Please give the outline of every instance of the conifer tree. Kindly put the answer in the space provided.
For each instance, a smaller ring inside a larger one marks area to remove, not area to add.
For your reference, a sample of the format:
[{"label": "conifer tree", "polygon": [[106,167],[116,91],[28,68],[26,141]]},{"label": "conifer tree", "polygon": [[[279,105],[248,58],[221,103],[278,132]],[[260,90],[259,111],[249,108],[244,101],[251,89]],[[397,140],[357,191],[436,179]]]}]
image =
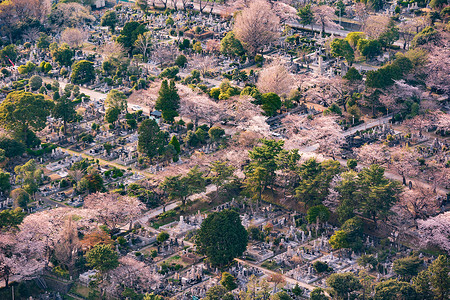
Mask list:
[{"label": "conifer tree", "polygon": [[156,103],[155,108],[161,111],[163,119],[167,122],[173,123],[174,119],[178,114],[177,110],[179,109],[180,102],[180,98],[177,92],[176,86],[174,81],[171,81],[169,85],[167,81],[168,80],[164,80],[161,85]]}]

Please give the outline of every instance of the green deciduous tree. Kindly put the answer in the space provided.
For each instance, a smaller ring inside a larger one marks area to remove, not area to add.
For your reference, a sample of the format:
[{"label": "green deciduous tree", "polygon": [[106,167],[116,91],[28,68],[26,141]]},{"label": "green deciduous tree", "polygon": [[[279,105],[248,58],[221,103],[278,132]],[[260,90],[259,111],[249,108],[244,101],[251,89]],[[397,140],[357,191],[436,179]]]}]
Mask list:
[{"label": "green deciduous tree", "polygon": [[64,43],[59,47],[51,51],[52,59],[56,62],[61,66],[68,66],[72,65],[73,58],[74,56],[74,52],[68,45]]},{"label": "green deciduous tree", "polygon": [[238,213],[231,210],[222,210],[224,211],[211,213],[202,223],[197,235],[196,242],[199,250],[207,256],[209,261],[214,265],[223,266],[231,262],[236,257],[241,256],[246,249],[248,239],[247,232],[242,224]]},{"label": "green deciduous tree", "polygon": [[116,13],[114,10],[109,10],[105,12],[101,19],[101,26],[106,26],[110,27],[112,32],[114,33],[115,29],[115,26],[118,21]]},{"label": "green deciduous tree", "polygon": [[75,103],[65,96],[63,96],[56,101],[52,113],[55,118],[60,118],[63,120],[64,128],[64,134],[66,134],[67,128],[67,123],[76,120],[76,116]]},{"label": "green deciduous tree", "polygon": [[72,72],[71,79],[72,83],[77,84],[83,84],[91,82],[95,77],[94,67],[92,62],[86,60],[82,60],[77,62],[72,66]]},{"label": "green deciduous tree", "polygon": [[267,116],[272,116],[276,114],[277,112],[281,107],[282,103],[280,98],[277,94],[273,93],[264,93],[266,94],[262,94],[262,108]]},{"label": "green deciduous tree", "polygon": [[307,219],[310,224],[312,224],[318,222],[322,223],[328,221],[330,214],[330,210],[329,212],[328,208],[323,205],[318,205],[312,207],[308,209],[307,214]]},{"label": "green deciduous tree", "polygon": [[45,127],[47,118],[50,114],[53,104],[50,100],[46,100],[43,95],[20,91],[21,92],[13,92],[9,93],[5,100],[0,104],[0,125],[6,129],[13,132],[16,137],[28,146],[35,146],[37,138],[32,131],[32,129],[39,131]]},{"label": "green deciduous tree", "polygon": [[115,89],[112,89],[107,95],[105,102],[105,105],[110,108],[115,108],[119,110],[119,112],[121,112],[127,109],[127,96],[122,92]]},{"label": "green deciduous tree", "polygon": [[111,245],[97,244],[92,249],[87,252],[86,257],[87,264],[92,267],[101,272],[102,274],[119,266],[118,255]]},{"label": "green deciduous tree", "polygon": [[229,31],[222,40],[221,43],[220,50],[222,54],[233,57],[242,55],[244,53],[244,49],[241,43],[235,36],[234,31]]},{"label": "green deciduous tree", "polygon": [[414,276],[416,276],[419,272],[420,267],[423,266],[423,260],[421,259],[417,256],[408,256],[410,257],[401,258],[394,261],[393,265],[393,269],[396,274],[400,275],[403,280],[408,281]]},{"label": "green deciduous tree", "polygon": [[107,109],[105,113],[105,121],[109,123],[115,125],[113,124],[117,121],[120,114],[120,110],[116,108],[111,107]]},{"label": "green deciduous tree", "polygon": [[157,235],[157,238],[156,238],[159,243],[162,243],[168,240],[170,236],[167,232],[163,231],[161,232]]},{"label": "green deciduous tree", "polygon": [[237,288],[236,279],[234,276],[227,272],[223,272],[222,275],[220,282],[228,291],[231,291]]},{"label": "green deciduous tree", "polygon": [[325,294],[323,289],[321,288],[315,288],[310,294],[310,299],[313,300],[327,300],[329,299]]},{"label": "green deciduous tree", "polygon": [[362,286],[357,277],[351,272],[345,273],[336,273],[329,276],[326,281],[328,286],[330,286],[336,294],[337,299],[345,300],[351,298],[351,294],[356,291],[361,290]]},{"label": "green deciduous tree", "polygon": [[343,39],[339,39],[337,38],[332,41],[331,46],[331,54],[336,57],[344,57],[351,66],[354,60],[354,51],[347,40]]}]

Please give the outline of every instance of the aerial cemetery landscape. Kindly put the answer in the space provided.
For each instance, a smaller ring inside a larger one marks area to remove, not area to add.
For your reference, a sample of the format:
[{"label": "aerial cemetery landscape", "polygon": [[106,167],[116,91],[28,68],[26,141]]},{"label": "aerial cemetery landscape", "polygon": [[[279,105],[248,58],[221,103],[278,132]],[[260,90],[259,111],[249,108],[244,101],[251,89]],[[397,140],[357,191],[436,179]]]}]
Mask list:
[{"label": "aerial cemetery landscape", "polygon": [[391,300],[450,300],[450,6],[447,0],[371,1],[247,0],[0,0],[0,299],[247,300],[332,299]]}]

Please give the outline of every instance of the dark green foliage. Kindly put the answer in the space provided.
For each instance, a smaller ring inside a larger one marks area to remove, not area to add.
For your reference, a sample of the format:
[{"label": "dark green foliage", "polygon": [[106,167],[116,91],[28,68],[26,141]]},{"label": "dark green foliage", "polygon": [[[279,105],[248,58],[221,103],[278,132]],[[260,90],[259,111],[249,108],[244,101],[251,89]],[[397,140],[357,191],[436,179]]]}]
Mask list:
[{"label": "dark green foliage", "polygon": [[116,23],[118,22],[116,13],[112,10],[110,10],[105,12],[101,19],[101,26],[106,26],[110,27],[112,32],[114,32]]},{"label": "dark green foliage", "polygon": [[0,230],[15,228],[16,228],[20,225],[22,221],[25,216],[25,213],[19,208],[14,209],[16,210],[9,209],[1,211],[0,212]]},{"label": "dark green foliage", "polygon": [[276,114],[277,112],[281,107],[282,103],[280,98],[277,94],[273,93],[264,93],[266,94],[262,94],[261,99],[262,97],[262,108],[267,116],[272,116]]},{"label": "dark green foliage", "polygon": [[237,56],[241,56],[245,51],[240,41],[235,36],[233,31],[229,31],[226,35],[222,40],[220,49],[221,53],[225,55],[234,57]]},{"label": "dark green foliage", "polygon": [[336,57],[344,57],[350,65],[351,65],[354,60],[354,51],[347,40],[343,39],[339,39],[337,38],[332,41],[331,46],[331,54]]},{"label": "dark green foliage", "polygon": [[359,188],[356,194],[359,200],[359,209],[365,217],[371,218],[377,225],[377,218],[381,218],[384,219],[389,213],[390,209],[398,200],[399,195],[402,190],[401,184],[396,181],[391,181],[384,176],[384,168],[380,167],[377,165],[372,165],[368,168],[364,168],[358,175],[358,184]]},{"label": "dark green foliage", "polygon": [[21,156],[25,151],[26,149],[24,144],[16,140],[5,137],[1,137],[0,140],[0,149],[3,149],[5,152],[5,157],[10,158],[17,156]]},{"label": "dark green foliage", "polygon": [[237,288],[236,280],[234,276],[227,272],[223,272],[222,275],[222,277],[220,283],[229,291],[231,291]]},{"label": "dark green foliage", "polygon": [[147,31],[144,24],[140,24],[140,23],[135,21],[131,21],[131,22],[126,23],[117,39],[117,42],[122,44],[131,53],[134,48],[134,46],[135,42],[140,34],[142,34]]},{"label": "dark green foliage", "polygon": [[163,80],[161,84],[161,88],[160,88],[156,102],[155,109],[161,110],[163,119],[168,122],[173,122],[175,117],[178,116],[178,113],[180,98],[177,92],[176,86],[174,81],[172,81],[168,84],[167,80]]},{"label": "dark green foliage", "polygon": [[71,79],[72,83],[77,84],[83,84],[91,82],[95,77],[94,67],[92,62],[86,60],[82,60],[77,62],[72,66],[72,72]]},{"label": "dark green foliage", "polygon": [[301,165],[299,169],[299,173],[300,180],[296,189],[296,196],[300,201],[305,203],[309,206],[317,205],[321,203],[328,194],[328,187],[333,177],[341,172],[341,167],[339,163],[340,162],[329,160],[319,163],[314,159],[310,159]]},{"label": "dark green foliage", "polygon": [[179,67],[177,66],[172,66],[174,67],[169,67],[165,69],[160,73],[159,77],[162,78],[175,79],[177,74],[179,73]]},{"label": "dark green foliage", "polygon": [[329,272],[333,270],[327,263],[328,262],[317,261],[313,263],[313,267],[316,272],[321,273],[325,272]]},{"label": "dark green foliage", "polygon": [[151,119],[146,119],[140,124],[138,131],[138,148],[139,152],[144,153],[150,158],[154,157],[160,153],[162,148],[167,144],[165,133],[161,131],[158,125],[155,120]]},{"label": "dark green foliage", "polygon": [[114,269],[119,266],[118,256],[117,252],[113,249],[111,245],[98,244],[86,253],[86,258],[88,265],[103,273],[110,270]]},{"label": "dark green foliage", "polygon": [[410,283],[394,280],[396,279],[388,279],[390,280],[383,281],[379,283],[375,286],[375,291],[374,300],[407,300],[416,298],[417,294],[412,285]]},{"label": "dark green foliage", "polygon": [[313,224],[317,222],[323,223],[329,220],[330,212],[328,208],[321,204],[321,205],[314,206],[308,209],[307,213],[307,217],[308,223]]},{"label": "dark green foliage", "polygon": [[314,14],[311,8],[311,5],[309,4],[300,8],[297,13],[300,18],[299,23],[305,26],[308,25],[315,23],[314,22]]},{"label": "dark green foliage", "polygon": [[342,77],[352,82],[362,80],[362,76],[358,71],[356,68],[352,67],[347,72],[345,76]]},{"label": "dark green foliage", "polygon": [[393,266],[393,268],[394,272],[401,276],[401,277],[407,281],[418,274],[419,273],[419,269],[423,264],[423,260],[416,256],[411,256],[409,257],[401,258],[394,261]]},{"label": "dark green foliage", "polygon": [[55,103],[52,114],[56,118],[60,118],[63,120],[64,126],[64,134],[66,133],[67,127],[67,123],[75,120],[76,118],[75,103],[69,99],[65,96],[64,96],[56,100]]},{"label": "dark green foliage", "polygon": [[72,65],[74,54],[74,50],[70,49],[70,48],[67,44],[63,44],[58,48],[56,49],[51,52],[53,60],[59,64],[61,66],[68,66]]},{"label": "dark green foliage", "polygon": [[336,294],[337,299],[345,300],[350,298],[349,295],[358,290],[362,288],[362,286],[357,277],[351,272],[345,273],[337,273],[330,275],[327,279],[327,285],[331,287]]},{"label": "dark green foliage", "polygon": [[369,59],[371,59],[381,54],[382,52],[381,45],[379,41],[377,40],[372,40],[360,39],[358,42],[357,47],[359,52],[364,56]]},{"label": "dark green foliage", "polygon": [[29,147],[40,144],[39,140],[31,129],[39,131],[45,127],[47,118],[50,114],[53,104],[50,100],[46,100],[43,95],[20,91],[21,92],[13,92],[9,93],[5,100],[0,104],[0,125],[4,128],[13,132],[13,136],[15,137]]},{"label": "dark green foliage", "polygon": [[8,66],[12,66],[11,65],[10,59],[13,63],[16,61],[18,54],[16,47],[12,44],[11,44],[4,47],[0,50],[0,61],[4,64]]},{"label": "dark green foliage", "polygon": [[176,136],[174,135],[169,143],[169,145],[172,145],[177,153],[178,155],[181,151],[181,147],[179,142]]},{"label": "dark green foliage", "polygon": [[205,254],[213,265],[223,266],[231,262],[236,257],[241,256],[246,249],[248,237],[247,236],[247,232],[242,224],[238,213],[231,210],[222,210],[224,211],[211,213],[203,222],[196,238],[196,243],[200,251]]},{"label": "dark green foliage", "polygon": [[186,63],[187,65],[187,60],[186,56],[182,55],[180,55],[176,58],[175,62],[175,66],[176,65],[181,68],[185,67]]},{"label": "dark green foliage", "polygon": [[439,34],[437,30],[430,26],[426,26],[422,31],[417,34],[416,34],[411,43],[411,46],[415,48],[416,47],[420,46],[433,42],[437,41],[439,38]]}]

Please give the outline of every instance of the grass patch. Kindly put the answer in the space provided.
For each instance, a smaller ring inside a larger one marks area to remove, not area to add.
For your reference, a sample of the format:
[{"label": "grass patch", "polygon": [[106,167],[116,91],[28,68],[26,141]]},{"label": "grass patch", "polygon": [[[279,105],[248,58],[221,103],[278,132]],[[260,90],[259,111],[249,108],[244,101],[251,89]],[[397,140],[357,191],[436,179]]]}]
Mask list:
[{"label": "grass patch", "polygon": [[92,291],[91,288],[84,286],[80,284],[74,284],[70,290],[70,294],[71,292],[72,294],[86,298],[88,298],[91,291]]}]

